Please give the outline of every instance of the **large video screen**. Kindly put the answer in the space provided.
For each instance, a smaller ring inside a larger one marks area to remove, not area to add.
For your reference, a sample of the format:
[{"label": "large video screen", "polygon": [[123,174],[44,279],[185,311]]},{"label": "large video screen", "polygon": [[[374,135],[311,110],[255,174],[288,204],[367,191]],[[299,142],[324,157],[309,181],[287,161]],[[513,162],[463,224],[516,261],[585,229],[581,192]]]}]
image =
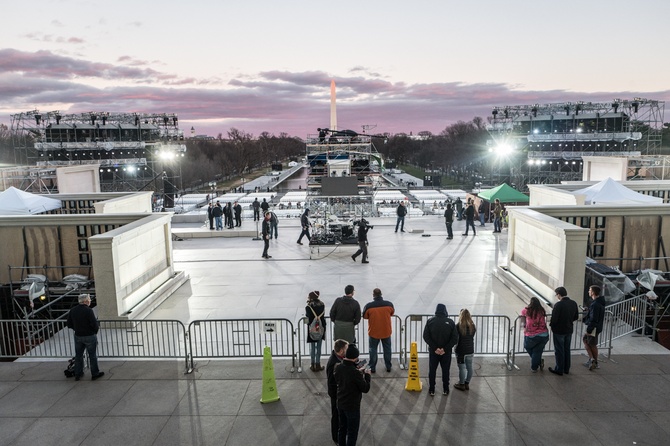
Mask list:
[{"label": "large video screen", "polygon": [[358,195],[358,179],[354,176],[350,176],[348,177],[323,177],[321,183],[321,194],[324,196],[353,196]]}]

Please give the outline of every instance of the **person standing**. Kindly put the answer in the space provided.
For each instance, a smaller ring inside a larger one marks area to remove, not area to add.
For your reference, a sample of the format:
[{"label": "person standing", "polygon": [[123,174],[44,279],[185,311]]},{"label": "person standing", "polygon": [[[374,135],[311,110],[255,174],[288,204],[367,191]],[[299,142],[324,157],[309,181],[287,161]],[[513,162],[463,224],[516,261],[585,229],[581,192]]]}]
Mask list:
[{"label": "person standing", "polygon": [[302,245],[301,241],[304,235],[305,237],[306,235],[308,242],[311,238],[309,231],[310,224],[309,217],[309,208],[305,208],[303,213],[301,216],[301,225],[302,231],[296,243]]},{"label": "person standing", "polygon": [[463,204],[461,199],[459,198],[461,197],[457,197],[455,204],[457,215],[457,220],[460,221],[462,220],[463,216]]},{"label": "person standing", "polygon": [[570,348],[573,329],[573,324],[578,318],[579,312],[577,304],[567,296],[567,290],[563,287],[559,287],[554,290],[559,301],[554,305],[550,321],[550,324],[553,336],[556,363],[554,368],[550,367],[548,369],[550,372],[558,375],[569,374],[571,363]]},{"label": "person standing", "polygon": [[207,211],[207,215],[209,222],[209,228],[210,230],[214,230],[214,222],[213,209],[213,205],[210,201],[208,207]]},{"label": "person standing", "polygon": [[438,365],[441,367],[443,388],[443,395],[448,395],[449,391],[449,371],[451,363],[451,356],[453,347],[458,343],[458,333],[454,321],[448,317],[446,306],[443,304],[437,304],[435,315],[426,322],[423,333],[423,338],[428,346],[429,354],[429,396],[435,396],[436,374]]},{"label": "person standing", "polygon": [[459,372],[459,382],[453,388],[464,391],[469,389],[469,384],[473,375],[474,339],[476,328],[468,309],[462,309],[459,316],[459,321],[456,325],[458,332],[458,341],[455,350]]},{"label": "person standing", "polygon": [[474,204],[469,199],[464,213],[466,222],[466,226],[465,233],[461,234],[464,236],[467,236],[469,227],[471,227],[473,232],[473,236],[476,235],[476,232],[474,224]]},{"label": "person standing", "polygon": [[358,225],[359,226],[357,235],[358,237],[358,242],[359,248],[351,257],[355,263],[357,257],[362,254],[362,263],[370,263],[367,259],[368,254],[367,245],[367,233],[370,227],[365,219],[361,218],[361,219]]},{"label": "person standing", "polygon": [[602,332],[603,328],[605,313],[605,307],[606,303],[604,297],[600,296],[601,288],[595,285],[589,286],[589,295],[592,300],[587,313],[583,318],[583,322],[586,326],[586,332],[583,336],[583,342],[589,359],[584,365],[592,371],[599,368],[598,361],[598,335]]},{"label": "person standing", "polygon": [[359,324],[361,319],[361,310],[359,302],[354,299],[354,294],[355,290],[353,285],[347,285],[344,290],[345,295],[336,299],[330,311],[330,318],[333,323],[333,337],[336,339],[343,339],[352,344],[356,344],[355,331],[355,326]]},{"label": "person standing", "polygon": [[359,351],[353,344],[348,346],[344,360],[334,368],[334,377],[337,384],[337,402],[339,422],[338,441],[339,446],[356,446],[360,422],[360,406],[363,393],[368,393],[370,389],[371,378],[370,369],[360,370],[357,366]]},{"label": "person standing", "polygon": [[397,215],[397,220],[396,224],[395,231],[397,234],[399,225],[400,225],[400,228],[401,232],[405,232],[404,229],[404,220],[407,213],[407,210],[405,206],[404,201],[401,200],[398,206],[396,211]]},{"label": "person standing", "polygon": [[274,232],[274,237],[276,240],[278,237],[278,218],[276,214],[272,211],[270,211],[271,218],[270,219],[270,239],[274,238],[272,237]]},{"label": "person standing", "polygon": [[499,199],[496,198],[494,202],[493,214],[494,216],[494,233],[500,233],[502,228],[502,215],[503,209]]},{"label": "person standing", "polygon": [[224,226],[229,229],[233,227],[233,215],[232,206],[231,202],[228,202],[224,207],[223,211],[224,217]]},{"label": "person standing", "polygon": [[480,200],[480,203],[478,209],[478,214],[480,222],[481,227],[485,226],[486,214],[486,208],[484,200]]},{"label": "person standing", "polygon": [[392,317],[394,314],[394,307],[391,302],[383,299],[382,292],[378,287],[373,290],[373,301],[366,304],[363,310],[363,318],[368,320],[369,350],[369,365],[372,373],[376,373],[376,367],[378,359],[378,347],[381,340],[386,371],[390,372],[392,368],[392,347],[391,343],[392,327]]},{"label": "person standing", "polygon": [[[305,314],[307,317],[307,322],[308,331],[306,339],[310,347],[310,355],[311,361],[310,370],[314,372],[325,370],[324,368],[320,363],[322,342],[325,338],[325,329],[326,325],[325,314],[325,305],[320,299],[320,291],[313,291],[309,293],[307,304],[305,308]],[[309,327],[313,320],[319,317],[321,325],[324,329],[324,334],[321,339],[316,340],[311,337],[309,333]]]},{"label": "person standing", "polygon": [[328,361],[326,368],[328,394],[331,400],[331,435],[334,442],[338,443],[339,422],[339,418],[337,406],[337,384],[334,377],[334,368],[343,361],[349,344],[346,340],[338,339],[334,342],[334,348]]},{"label": "person standing", "polygon": [[269,209],[269,204],[266,200],[266,198],[263,198],[263,200],[260,206],[261,209],[263,214],[265,214]]},{"label": "person standing", "polygon": [[92,380],[96,380],[105,375],[99,369],[97,355],[97,335],[99,328],[99,324],[93,311],[90,307],[91,299],[89,294],[80,294],[78,297],[78,305],[70,310],[67,319],[67,327],[74,330],[75,352],[75,380],[78,381],[82,378],[84,373],[83,368],[84,364],[83,355],[86,349],[89,358]]},{"label": "person standing", "polygon": [[212,214],[214,217],[216,224],[216,230],[222,230],[223,228],[222,220],[223,210],[219,201],[217,201],[215,206],[214,206],[212,210]]},{"label": "person standing", "polygon": [[448,202],[444,215],[445,219],[445,223],[448,235],[447,234],[447,239],[453,239],[453,232],[452,228],[453,220],[453,211],[452,204]]},{"label": "person standing", "polygon": [[524,319],[524,348],[528,353],[531,359],[531,370],[534,374],[539,370],[544,370],[544,362],[542,355],[549,338],[548,330],[546,324],[546,313],[538,298],[532,296],[528,305],[520,312]]},{"label": "person standing", "polygon": [[260,220],[260,202],[259,204],[258,199],[257,196],[254,200],[254,201],[252,204],[253,209],[254,221],[256,221]]},{"label": "person standing", "polygon": [[261,227],[261,231],[262,237],[264,244],[264,248],[262,258],[269,259],[273,257],[268,254],[269,245],[270,233],[270,220],[271,216],[268,212],[264,217]]},{"label": "person standing", "polygon": [[235,226],[237,227],[241,227],[241,222],[242,206],[236,201],[233,207],[234,214],[235,220]]}]

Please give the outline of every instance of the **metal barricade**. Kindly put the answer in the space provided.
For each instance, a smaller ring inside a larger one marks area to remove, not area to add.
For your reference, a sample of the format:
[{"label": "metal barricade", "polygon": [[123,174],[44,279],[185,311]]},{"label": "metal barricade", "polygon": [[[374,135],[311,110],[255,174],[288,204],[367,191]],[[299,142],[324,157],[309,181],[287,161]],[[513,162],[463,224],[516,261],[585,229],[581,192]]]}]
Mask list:
[{"label": "metal barricade", "polygon": [[[138,321],[118,320],[101,320],[98,335],[98,346],[97,353],[99,358],[179,358],[184,360],[188,372],[188,359],[185,327],[180,321],[168,320],[142,320]],[[0,357],[72,358],[75,354],[73,331],[68,329],[65,320],[0,320],[0,334],[1,342]]]},{"label": "metal barricade", "polygon": [[22,320],[0,320],[0,357],[12,358],[19,357],[52,358],[69,358],[74,356],[74,342],[72,332],[67,329],[65,320]]},{"label": "metal barricade", "polygon": [[[507,367],[511,370],[510,350],[511,325],[511,321],[509,317],[502,315],[471,315],[476,328],[476,334],[474,339],[476,355],[504,355],[504,361]],[[405,319],[405,344],[404,360],[406,365],[411,343],[416,341],[417,345],[417,350],[419,354],[425,354],[429,353],[427,344],[423,341],[423,330],[428,319],[434,316],[425,314],[410,314]],[[454,316],[454,321],[458,323],[458,318]]]},{"label": "metal barricade", "polygon": [[101,320],[98,336],[98,356],[108,358],[176,358],[184,360],[186,372],[190,372],[187,347],[187,336],[185,326],[180,321],[174,320]]},{"label": "metal barricade", "polygon": [[[403,361],[404,346],[402,342],[402,334],[404,330],[402,323],[402,319],[397,315],[393,315],[392,318],[391,352],[393,357],[397,355],[400,369],[405,369],[405,364]],[[298,372],[302,371],[301,362],[303,356],[310,356],[310,344],[307,340],[307,317],[302,317],[298,322],[295,332],[298,345]],[[361,322],[355,326],[355,332],[356,344],[362,355],[368,354],[369,350],[368,319],[361,319]],[[325,337],[321,347],[321,357],[328,358],[333,349],[335,340],[333,336],[334,330],[334,324],[327,315],[325,317],[328,329],[326,330]],[[379,359],[383,362],[383,357],[382,353],[383,349],[380,343],[377,350]]]},{"label": "metal barricade", "polygon": [[[516,355],[526,353],[524,346],[524,330],[525,316],[519,316],[515,321],[512,335],[511,364],[515,369],[519,368],[516,364]],[[608,308],[605,313],[605,319],[603,325],[603,330],[599,335],[599,339],[598,348],[608,351],[602,355],[611,360],[613,324],[615,320],[612,313]],[[582,339],[586,331],[586,325],[581,322],[586,313],[580,313],[578,319],[573,325],[573,331],[570,346],[571,351],[577,351],[584,348]],[[546,316],[546,323],[549,334],[549,340],[545,346],[544,352],[555,352],[550,326],[551,314]]]},{"label": "metal barricade", "polygon": [[649,304],[644,294],[615,303],[606,307],[607,311],[611,313],[612,321],[610,334],[612,339],[616,339],[631,333],[636,332],[645,333],[647,310]]},{"label": "metal barricade", "polygon": [[191,359],[191,368],[193,368],[195,358],[220,358],[263,357],[263,350],[265,346],[270,346],[273,357],[290,357],[292,361],[292,373],[295,369],[295,355],[294,330],[292,322],[286,319],[226,319],[224,320],[199,320],[191,322],[188,328]]}]

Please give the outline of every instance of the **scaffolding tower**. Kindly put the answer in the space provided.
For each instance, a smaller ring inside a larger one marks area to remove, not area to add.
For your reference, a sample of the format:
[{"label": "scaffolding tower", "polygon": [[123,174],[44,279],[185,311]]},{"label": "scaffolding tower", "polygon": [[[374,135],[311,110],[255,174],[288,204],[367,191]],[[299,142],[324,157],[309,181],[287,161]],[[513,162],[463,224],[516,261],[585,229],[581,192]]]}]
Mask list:
[{"label": "scaffolding tower", "polygon": [[[58,111],[43,112],[33,110],[11,115],[11,130],[15,152],[15,160],[18,165],[36,166],[41,169],[54,169],[59,166],[82,164],[99,164],[101,191],[141,190],[153,182],[155,191],[161,191],[166,202],[162,207],[171,208],[177,188],[178,177],[177,160],[185,155],[184,135],[178,124],[178,115],[170,113],[120,113],[103,111],[72,114],[63,114]],[[25,178],[25,182],[35,181],[30,178]]]},{"label": "scaffolding tower", "polygon": [[491,152],[498,152],[504,147],[509,155],[494,157],[491,167],[493,181],[514,183],[522,189],[528,184],[557,183],[568,180],[582,180],[583,156],[620,156],[633,157],[658,156],[661,148],[664,108],[664,101],[639,98],[629,99],[617,99],[605,103],[583,102],[571,102],[493,107],[487,128],[491,137],[488,142]]}]

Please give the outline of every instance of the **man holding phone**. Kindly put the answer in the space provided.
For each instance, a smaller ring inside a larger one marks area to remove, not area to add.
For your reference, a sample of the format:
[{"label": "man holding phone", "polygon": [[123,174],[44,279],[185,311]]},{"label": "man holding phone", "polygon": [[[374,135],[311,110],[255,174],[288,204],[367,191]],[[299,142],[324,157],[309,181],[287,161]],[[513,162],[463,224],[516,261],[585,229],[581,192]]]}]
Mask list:
[{"label": "man holding phone", "polygon": [[370,389],[371,375],[369,368],[360,369],[358,361],[359,351],[356,346],[350,344],[346,351],[345,357],[341,363],[335,366],[334,373],[335,380],[337,384],[337,404],[339,419],[338,444],[342,446],[355,446],[357,440],[360,423],[360,406],[363,393],[368,393]]}]

